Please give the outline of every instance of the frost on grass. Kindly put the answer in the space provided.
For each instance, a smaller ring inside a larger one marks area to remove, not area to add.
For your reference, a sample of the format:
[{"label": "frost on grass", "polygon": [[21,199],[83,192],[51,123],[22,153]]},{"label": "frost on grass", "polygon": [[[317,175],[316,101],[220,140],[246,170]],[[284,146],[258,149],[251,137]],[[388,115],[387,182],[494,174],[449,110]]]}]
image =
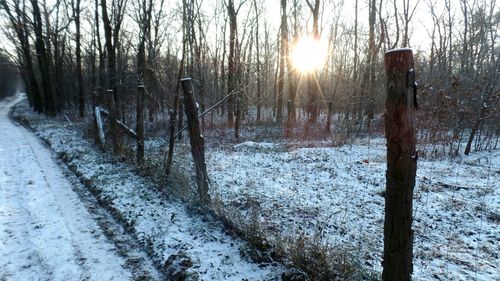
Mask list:
[{"label": "frost on grass", "polygon": [[[315,147],[309,144],[248,141],[235,145],[213,145],[207,152],[207,165],[211,182],[211,194],[221,209],[229,210],[233,221],[242,223],[241,228],[251,233],[246,238],[261,247],[268,247],[259,238],[265,237],[269,243],[280,244],[295,258],[300,259],[310,243],[335,254],[325,259],[338,259],[341,265],[347,259],[368,271],[380,272],[383,246],[383,220],[385,180],[385,140],[378,138],[339,147]],[[419,159],[414,197],[414,280],[496,280],[499,271],[500,203],[500,151],[496,150],[451,160]],[[119,213],[150,250],[158,262],[170,270],[186,267],[188,273],[197,274],[203,280],[263,280],[277,278],[280,268],[267,264],[262,268],[240,257],[243,243],[222,233],[216,223],[203,221],[202,217],[194,217],[178,202],[160,200],[158,195],[147,182],[135,175],[128,165],[114,162],[95,152],[78,131],[63,120],[57,122],[44,119],[33,122],[42,137],[49,140],[53,148],[60,153],[67,153],[69,165],[75,165],[84,178],[91,179],[102,197]],[[179,170],[189,177],[193,172],[187,148],[175,158]],[[159,142],[150,139],[145,147],[157,146],[160,152]]]},{"label": "frost on grass", "polygon": [[278,280],[283,270],[282,266],[274,263],[269,264],[257,264],[251,261],[249,257],[240,254],[246,243],[224,232],[220,224],[209,218],[194,214],[186,208],[184,203],[173,200],[167,200],[160,195],[151,184],[136,174],[135,170],[128,164],[116,161],[101,152],[83,135],[81,123],[75,122],[70,124],[63,119],[48,119],[18,108],[18,111],[27,116],[31,127],[35,129],[37,134],[55,151],[82,180],[86,181],[101,202],[135,234],[161,269],[172,278],[188,278],[185,280]]},{"label": "frost on grass", "polygon": [[[209,150],[207,157],[213,197],[218,196],[224,205],[234,207],[245,213],[249,204],[258,209],[260,225],[277,240],[282,240],[286,237],[309,237],[320,240],[323,245],[343,250],[367,269],[381,272],[383,245],[384,196],[385,184],[385,141],[381,139],[372,139],[367,142],[333,148],[301,148],[287,150],[283,144],[245,142],[226,149]],[[499,188],[500,150],[476,153],[468,157],[451,160],[420,160],[418,164],[417,179],[414,196],[414,227],[415,233],[414,256],[414,280],[495,280],[500,272],[499,241],[500,233],[499,220],[500,192]]]}]

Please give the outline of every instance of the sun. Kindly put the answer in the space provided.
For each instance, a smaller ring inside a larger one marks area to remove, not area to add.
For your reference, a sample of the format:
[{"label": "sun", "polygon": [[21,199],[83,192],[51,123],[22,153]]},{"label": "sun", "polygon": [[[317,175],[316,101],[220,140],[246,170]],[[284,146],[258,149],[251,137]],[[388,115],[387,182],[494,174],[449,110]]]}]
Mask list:
[{"label": "sun", "polygon": [[322,67],[326,60],[328,50],[328,46],[324,41],[307,36],[302,36],[304,37],[299,38],[292,50],[292,59],[294,66],[299,72],[308,73],[312,72]]}]

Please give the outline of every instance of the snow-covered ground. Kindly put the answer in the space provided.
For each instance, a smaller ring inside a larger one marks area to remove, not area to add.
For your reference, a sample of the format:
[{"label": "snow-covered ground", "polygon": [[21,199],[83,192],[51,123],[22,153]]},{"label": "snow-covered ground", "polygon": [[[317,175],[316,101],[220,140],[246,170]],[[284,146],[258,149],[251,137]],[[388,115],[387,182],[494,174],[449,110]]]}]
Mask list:
[{"label": "snow-covered ground", "polygon": [[[379,138],[361,140],[355,144],[338,147],[304,147],[304,143],[266,142],[244,142],[236,145],[220,144],[207,150],[207,165],[211,181],[211,193],[221,206],[234,214],[239,212],[240,219],[260,228],[269,239],[275,241],[304,236],[319,238],[322,244],[346,251],[368,270],[381,271],[385,177],[385,141]],[[84,138],[79,124],[67,122],[65,118],[50,119],[30,114],[31,125],[84,181],[91,182],[93,192],[123,220],[149,250],[156,261],[166,268],[172,269],[171,264],[184,264],[188,271],[202,280],[278,280],[283,268],[276,264],[255,264],[240,255],[246,244],[224,232],[218,223],[192,213],[180,202],[162,199],[160,194],[127,164],[118,162],[96,151],[94,146]],[[414,280],[500,280],[500,150],[475,153],[450,160],[419,160],[414,198]],[[176,162],[187,176],[193,175],[188,149],[181,145],[177,151]],[[157,142],[151,139],[146,145]]]},{"label": "snow-covered ground", "polygon": [[187,209],[184,203],[168,199],[155,189],[154,185],[138,175],[137,171],[129,164],[117,161],[112,157],[99,151],[92,141],[85,138],[81,123],[76,120],[69,122],[65,117],[49,118],[31,113],[24,100],[16,109],[17,118],[24,118],[42,139],[55,151],[89,188],[102,204],[106,206],[137,238],[148,252],[160,270],[173,280],[198,280],[203,281],[220,280],[249,281],[280,280],[284,267],[277,263],[258,264],[251,261],[249,257],[241,254],[246,247],[244,242],[225,230],[220,223],[207,216],[199,215],[194,211]]},{"label": "snow-covered ground", "polygon": [[114,245],[110,243],[87,210],[53,158],[49,150],[41,144],[40,140],[19,125],[14,125],[8,117],[9,107],[19,101],[19,97],[14,97],[0,102],[0,276],[0,280],[131,280],[132,275],[124,266],[126,261],[117,254]]},{"label": "snow-covered ground", "polygon": [[[243,214],[250,205],[257,209],[261,226],[278,239],[303,235],[312,237],[318,236],[325,245],[344,249],[358,259],[366,268],[381,272],[383,244],[384,199],[386,160],[385,140],[381,138],[363,140],[356,144],[339,147],[298,148],[285,143],[261,142],[249,141],[223,148],[208,150],[207,157],[213,197],[220,197],[225,206],[239,208]],[[454,160],[430,161],[423,159],[418,160],[417,180],[414,196],[414,280],[500,280],[500,150],[475,153]]]}]

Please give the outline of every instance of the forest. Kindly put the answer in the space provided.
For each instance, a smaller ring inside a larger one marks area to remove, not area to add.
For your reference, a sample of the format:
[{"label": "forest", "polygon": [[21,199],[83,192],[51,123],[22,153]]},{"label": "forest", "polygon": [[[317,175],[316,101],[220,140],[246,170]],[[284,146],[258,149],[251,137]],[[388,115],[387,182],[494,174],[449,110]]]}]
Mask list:
[{"label": "forest", "polygon": [[[81,117],[89,113],[109,89],[113,89],[116,115],[122,115],[123,123],[132,122],[137,85],[145,85],[145,107],[149,123],[159,118],[169,118],[164,113],[168,111],[181,115],[176,97],[180,89],[178,79],[192,76],[201,111],[225,99],[209,116],[202,119],[203,125],[210,126],[224,118],[234,129],[234,137],[238,139],[240,125],[271,121],[285,128],[286,135],[298,136],[311,135],[305,131],[291,132],[293,128],[309,128],[316,132],[312,135],[333,134],[343,138],[377,129],[372,123],[383,111],[385,81],[381,60],[385,51],[399,47],[412,47],[412,33],[421,23],[413,19],[418,9],[426,13],[425,39],[416,50],[416,62],[420,107],[420,135],[424,142],[445,144],[447,154],[463,153],[459,149],[464,141],[468,150],[489,148],[496,144],[498,117],[493,109],[498,105],[498,28],[500,17],[496,1],[392,1],[355,1],[354,5],[343,1],[281,1],[279,6],[265,1],[124,1],[57,1],[50,3],[35,1],[5,1],[1,3],[6,37],[10,40],[10,54],[19,66],[29,99],[35,111],[52,115],[66,108],[77,108]],[[294,66],[293,52],[296,44],[304,35],[323,40],[326,48],[323,60],[312,72]],[[354,13],[344,19],[345,11]],[[182,115],[176,118],[182,124]]]},{"label": "forest", "polygon": [[18,84],[19,79],[16,65],[15,65],[5,53],[0,52],[0,76],[2,79],[0,82],[0,99],[15,94],[17,90]]},{"label": "forest", "polygon": [[[379,208],[385,196],[385,172],[384,118],[387,114],[388,74],[384,68],[384,58],[394,50],[412,50],[411,82],[413,97],[416,145],[415,162],[420,156],[414,198],[423,209],[453,205],[461,210],[444,216],[454,221],[456,213],[465,217],[468,192],[478,192],[476,212],[483,214],[490,232],[499,234],[498,177],[498,147],[500,135],[500,10],[496,0],[202,0],[0,0],[0,22],[2,29],[0,49],[0,99],[23,88],[34,112],[78,124],[85,137],[94,143],[96,150],[133,165],[163,193],[177,196],[195,205],[209,206],[212,215],[265,255],[248,250],[252,259],[262,262],[284,259],[312,280],[368,280],[381,270],[381,240],[372,245],[364,239],[379,239],[364,233],[372,231],[382,236],[383,210],[372,212],[368,207]],[[499,257],[476,242],[495,238],[486,234],[476,240],[474,264],[464,265],[466,273],[441,265],[442,271],[432,272],[431,254],[419,252],[427,241],[439,241],[447,247],[444,265],[453,260],[457,265],[469,258],[449,259],[448,252],[452,239],[443,231],[433,240],[420,228],[415,248],[417,273],[425,280],[464,280],[485,268],[483,280],[494,280],[496,266],[478,264]],[[429,211],[417,223],[418,227],[432,227],[436,214]],[[446,193],[446,204],[440,205],[438,196],[421,196],[434,191]],[[307,185],[306,196],[295,189]],[[469,224],[461,225],[455,233],[469,229]],[[346,206],[359,209],[352,215]],[[301,227],[310,219],[312,226]],[[14,82],[21,78],[23,87]]]}]

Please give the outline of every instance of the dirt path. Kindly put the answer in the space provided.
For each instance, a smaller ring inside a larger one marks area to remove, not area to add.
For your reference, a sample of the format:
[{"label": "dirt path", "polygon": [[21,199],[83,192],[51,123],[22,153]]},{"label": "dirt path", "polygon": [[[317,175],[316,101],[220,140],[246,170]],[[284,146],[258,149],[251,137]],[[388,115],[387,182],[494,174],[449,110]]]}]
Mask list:
[{"label": "dirt path", "polygon": [[22,99],[21,95],[0,101],[0,280],[133,280],[133,274],[125,268],[126,259],[116,253],[116,248],[106,237],[93,216],[87,210],[84,204],[73,189],[73,184],[66,177],[49,150],[34,136],[24,128],[12,122],[8,117],[9,108]]}]

